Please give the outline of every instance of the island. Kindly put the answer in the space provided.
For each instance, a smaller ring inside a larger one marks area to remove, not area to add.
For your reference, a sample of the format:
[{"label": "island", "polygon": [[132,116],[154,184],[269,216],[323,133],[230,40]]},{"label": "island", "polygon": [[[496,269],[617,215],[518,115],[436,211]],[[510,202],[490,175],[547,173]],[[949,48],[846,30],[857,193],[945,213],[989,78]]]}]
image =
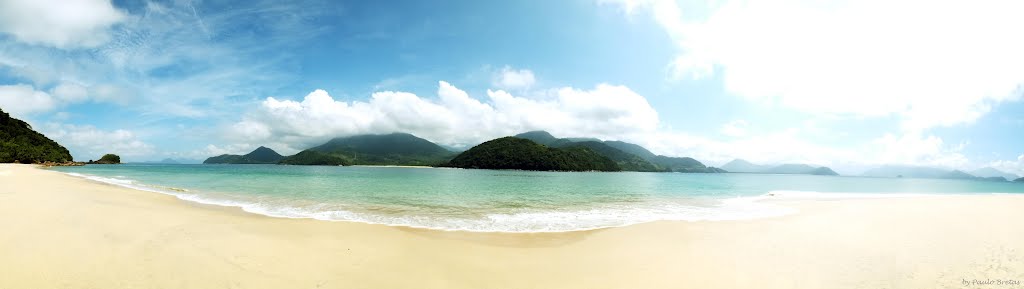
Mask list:
[{"label": "island", "polygon": [[95,161],[91,160],[90,160],[86,163],[90,164],[120,164],[121,160],[119,156],[115,154],[104,154],[100,159]]},{"label": "island", "polygon": [[589,148],[582,146],[574,146],[563,148],[556,148],[543,145],[528,139],[513,137],[504,137],[485,142],[470,149],[460,154],[443,166],[447,167],[481,169],[508,169],[546,171],[621,171],[621,169],[614,161],[595,152]]},{"label": "island", "polygon": [[868,177],[903,178],[951,179],[973,180],[994,181],[1007,181],[1018,176],[1006,173],[990,168],[984,168],[974,171],[977,175],[954,169],[948,169],[919,166],[893,165],[883,165],[866,171],[861,175]]},{"label": "island", "polygon": [[623,171],[662,172],[703,173],[722,173],[726,170],[706,166],[693,158],[685,157],[671,157],[655,154],[640,145],[621,141],[602,141],[596,138],[589,137],[567,138],[558,138],[545,131],[531,131],[516,135],[513,137],[528,139],[540,144],[551,147],[562,148],[576,146],[586,147],[616,162]]},{"label": "island", "polygon": [[273,150],[263,146],[261,146],[249,153],[244,155],[236,155],[226,154],[208,158],[202,164],[275,164],[281,161],[284,157]]},{"label": "island", "polygon": [[815,166],[804,164],[784,164],[772,166],[755,164],[742,159],[734,159],[721,167],[729,172],[738,173],[778,174],[799,174],[814,175],[835,176],[840,175],[828,167],[820,166]]}]

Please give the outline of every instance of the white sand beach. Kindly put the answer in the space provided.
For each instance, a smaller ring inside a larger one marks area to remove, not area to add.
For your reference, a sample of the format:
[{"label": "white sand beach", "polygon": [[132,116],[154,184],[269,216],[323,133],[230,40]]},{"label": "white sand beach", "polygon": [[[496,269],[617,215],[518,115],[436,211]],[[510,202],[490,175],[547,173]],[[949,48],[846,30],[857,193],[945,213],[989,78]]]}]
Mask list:
[{"label": "white sand beach", "polygon": [[164,195],[99,183],[28,165],[2,164],[0,174],[0,288],[1024,288],[1024,225],[1024,195],[939,196],[877,199],[794,201],[780,203],[800,209],[799,213],[782,217],[742,221],[660,222],[582,232],[521,234],[447,232],[354,223],[264,217],[229,208],[195,204]]}]

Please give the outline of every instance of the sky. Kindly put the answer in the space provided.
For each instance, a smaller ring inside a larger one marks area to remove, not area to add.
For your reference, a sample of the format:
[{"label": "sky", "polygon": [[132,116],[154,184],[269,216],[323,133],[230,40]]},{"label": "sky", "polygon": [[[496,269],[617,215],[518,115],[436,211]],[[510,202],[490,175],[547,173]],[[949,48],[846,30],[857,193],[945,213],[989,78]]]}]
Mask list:
[{"label": "sky", "polygon": [[739,158],[763,164],[804,163],[829,166],[842,174],[855,174],[882,164],[918,165],[969,170],[988,166],[1024,176],[1024,38],[1019,37],[1024,1],[737,0],[393,1],[226,1],[1,0],[0,5],[0,107],[68,148],[77,160],[95,159],[105,153],[118,153],[125,161],[148,161],[168,158],[200,160],[224,153],[243,154],[262,145],[287,155],[340,136],[373,133],[407,132],[447,146],[464,147],[530,130],[546,130],[559,137],[592,137],[638,143],[661,155],[693,157],[711,166]]}]

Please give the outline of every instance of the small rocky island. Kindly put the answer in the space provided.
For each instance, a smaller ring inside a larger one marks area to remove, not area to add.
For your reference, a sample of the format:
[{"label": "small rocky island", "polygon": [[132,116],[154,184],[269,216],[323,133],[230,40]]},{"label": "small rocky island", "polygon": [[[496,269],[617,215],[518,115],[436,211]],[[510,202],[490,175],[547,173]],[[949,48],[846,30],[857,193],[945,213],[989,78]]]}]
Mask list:
[{"label": "small rocky island", "polygon": [[88,161],[87,164],[120,164],[121,160],[119,156],[115,154],[104,154],[100,159],[95,161],[91,160]]}]

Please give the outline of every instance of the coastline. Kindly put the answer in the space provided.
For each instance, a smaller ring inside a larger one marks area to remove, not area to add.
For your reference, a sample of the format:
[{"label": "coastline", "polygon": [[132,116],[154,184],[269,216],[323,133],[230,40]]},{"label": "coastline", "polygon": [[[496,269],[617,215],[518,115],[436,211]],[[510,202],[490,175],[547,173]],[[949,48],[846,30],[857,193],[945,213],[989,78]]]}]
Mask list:
[{"label": "coastline", "polygon": [[423,166],[403,165],[352,165],[350,166],[357,167],[363,167],[384,168],[435,168],[437,167],[427,166]]},{"label": "coastline", "polygon": [[557,233],[476,233],[427,230],[369,224],[266,217],[231,208],[203,205],[160,194],[105,184],[24,165],[1,164],[0,175],[0,245],[1,288],[128,287],[157,288],[565,288],[905,288],[964,287],[962,280],[1024,280],[1024,226],[1015,226],[1013,220],[1024,219],[1024,195],[933,196],[908,198],[837,200],[789,200],[776,202],[799,209],[800,213],[780,217],[739,221],[664,221],[588,231]]}]

